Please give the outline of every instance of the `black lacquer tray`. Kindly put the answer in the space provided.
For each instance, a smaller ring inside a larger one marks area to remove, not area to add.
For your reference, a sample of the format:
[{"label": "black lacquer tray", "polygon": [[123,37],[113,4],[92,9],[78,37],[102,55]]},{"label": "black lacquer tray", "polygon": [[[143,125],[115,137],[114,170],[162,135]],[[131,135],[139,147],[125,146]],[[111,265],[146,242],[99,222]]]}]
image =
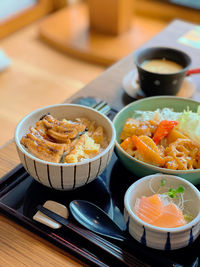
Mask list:
[{"label": "black lacquer tray", "polygon": [[[53,200],[68,206],[70,201],[74,199],[83,199],[91,201],[103,209],[123,228],[123,199],[125,191],[134,180],[133,176],[123,167],[114,154],[109,165],[102,175],[99,176],[96,180],[84,187],[70,192],[61,192],[50,189],[36,182],[25,170],[20,164],[11,172],[4,177],[0,185],[0,209],[4,214],[35,233],[74,255],[90,265],[105,266],[123,266],[122,262],[109,255],[103,248],[96,247],[87,242],[77,235],[76,236],[65,228],[54,230],[35,221],[32,218],[36,211],[37,204],[42,204],[47,200]],[[180,266],[199,266],[200,246],[199,238],[192,246],[178,250],[169,252],[156,250],[145,247],[132,239],[133,249],[127,248],[124,241],[123,247],[136,257],[134,266],[144,266],[149,263],[152,266],[174,266]],[[120,241],[115,241],[107,239],[114,244],[121,247]],[[73,220],[70,215],[70,220]]]},{"label": "black lacquer tray", "polygon": [[[200,237],[189,247],[173,251],[161,251],[148,248],[133,239],[130,246],[126,246],[126,242],[116,241],[104,238],[105,240],[122,249],[122,255],[121,260],[107,252],[103,247],[94,245],[77,234],[72,233],[70,230],[64,227],[54,230],[32,219],[37,210],[36,208],[39,204],[43,205],[48,200],[53,200],[65,205],[68,207],[71,200],[78,199],[82,199],[90,201],[102,208],[121,228],[124,228],[123,211],[124,207],[123,202],[125,192],[130,185],[138,178],[126,170],[117,158],[114,152],[110,162],[105,171],[95,180],[89,184],[73,191],[58,191],[45,187],[34,180],[25,170],[22,165],[18,165],[15,169],[0,179],[0,211],[7,216],[21,225],[66,251],[72,254],[90,266],[127,266],[123,259],[123,249],[133,255],[132,264],[128,266],[181,266],[195,267],[199,266],[200,249]],[[70,214],[69,220],[80,227],[73,219]],[[113,110],[110,115],[111,119],[115,115]]]}]

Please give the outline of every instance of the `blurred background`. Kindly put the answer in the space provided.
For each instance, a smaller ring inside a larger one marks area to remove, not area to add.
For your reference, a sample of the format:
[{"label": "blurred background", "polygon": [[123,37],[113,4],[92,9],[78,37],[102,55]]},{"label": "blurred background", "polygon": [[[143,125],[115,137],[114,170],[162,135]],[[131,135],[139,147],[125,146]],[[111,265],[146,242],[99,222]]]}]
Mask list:
[{"label": "blurred background", "polygon": [[76,0],[0,0],[0,123],[1,127],[0,140],[0,147],[14,137],[14,130],[18,122],[22,117],[35,109],[43,106],[62,102],[98,76],[110,66],[138,48],[162,30],[174,19],[179,19],[200,25],[200,1],[192,0]]}]

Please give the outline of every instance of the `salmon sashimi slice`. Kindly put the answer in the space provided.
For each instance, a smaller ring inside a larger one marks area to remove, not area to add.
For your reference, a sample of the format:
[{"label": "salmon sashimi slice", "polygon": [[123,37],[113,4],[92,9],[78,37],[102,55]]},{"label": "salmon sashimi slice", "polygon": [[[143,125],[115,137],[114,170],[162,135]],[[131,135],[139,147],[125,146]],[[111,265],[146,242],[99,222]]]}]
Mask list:
[{"label": "salmon sashimi slice", "polygon": [[186,222],[183,215],[181,210],[173,203],[171,203],[163,207],[163,211],[161,216],[156,220],[154,221],[153,225],[155,226],[167,228],[174,228],[182,226],[186,224]]},{"label": "salmon sashimi slice", "polygon": [[136,201],[136,215],[142,220],[148,223],[152,224],[157,218],[161,216],[163,206],[162,201],[158,194],[155,194],[155,195],[148,197],[142,197]]},{"label": "salmon sashimi slice", "polygon": [[182,226],[186,224],[183,214],[179,207],[173,203],[170,203],[166,205],[163,205],[163,203],[162,199],[159,194],[154,194],[154,195],[147,197],[142,196],[141,198],[137,199],[135,206],[136,214],[139,218],[145,222],[158,227],[167,228],[174,228]]}]

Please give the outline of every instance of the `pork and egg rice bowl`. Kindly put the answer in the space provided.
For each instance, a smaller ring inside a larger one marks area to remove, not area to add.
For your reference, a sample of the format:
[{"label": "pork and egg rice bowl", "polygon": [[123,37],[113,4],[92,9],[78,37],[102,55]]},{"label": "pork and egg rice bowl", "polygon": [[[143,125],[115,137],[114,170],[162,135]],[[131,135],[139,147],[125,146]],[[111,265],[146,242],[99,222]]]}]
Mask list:
[{"label": "pork and egg rice bowl", "polygon": [[88,159],[95,157],[97,155],[107,147],[108,143],[107,137],[104,130],[102,126],[97,125],[97,123],[86,118],[77,118],[73,120],[65,119],[59,120],[55,118],[50,114],[46,114],[40,118],[40,120],[36,122],[35,126],[31,126],[28,133],[22,137],[20,141],[23,146],[32,154],[36,157],[45,161],[57,163],[76,163]]}]

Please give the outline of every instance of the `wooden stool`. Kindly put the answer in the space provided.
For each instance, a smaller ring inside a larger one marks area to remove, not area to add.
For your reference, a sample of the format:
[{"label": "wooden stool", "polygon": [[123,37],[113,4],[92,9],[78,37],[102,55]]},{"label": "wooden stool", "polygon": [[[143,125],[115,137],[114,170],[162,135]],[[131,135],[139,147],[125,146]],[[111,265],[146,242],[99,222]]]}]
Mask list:
[{"label": "wooden stool", "polygon": [[132,4],[133,0],[88,0],[89,16],[89,20],[90,28],[92,31],[104,34],[111,34],[118,35],[130,30],[131,26],[132,14]]}]

